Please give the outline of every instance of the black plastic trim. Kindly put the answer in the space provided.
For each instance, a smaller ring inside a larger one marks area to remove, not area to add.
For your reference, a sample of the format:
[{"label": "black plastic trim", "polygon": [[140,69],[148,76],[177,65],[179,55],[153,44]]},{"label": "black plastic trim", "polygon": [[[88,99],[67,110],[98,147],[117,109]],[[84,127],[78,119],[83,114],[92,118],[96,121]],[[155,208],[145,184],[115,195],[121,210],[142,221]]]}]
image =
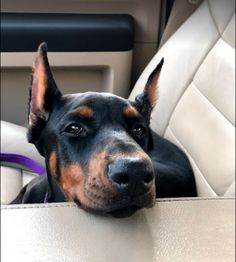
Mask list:
[{"label": "black plastic trim", "polygon": [[133,49],[134,35],[134,25],[132,16],[124,14],[56,14],[26,13],[1,13],[1,52],[30,52],[35,51],[40,43],[44,41],[47,42],[49,51],[69,52],[102,51],[128,51]]}]

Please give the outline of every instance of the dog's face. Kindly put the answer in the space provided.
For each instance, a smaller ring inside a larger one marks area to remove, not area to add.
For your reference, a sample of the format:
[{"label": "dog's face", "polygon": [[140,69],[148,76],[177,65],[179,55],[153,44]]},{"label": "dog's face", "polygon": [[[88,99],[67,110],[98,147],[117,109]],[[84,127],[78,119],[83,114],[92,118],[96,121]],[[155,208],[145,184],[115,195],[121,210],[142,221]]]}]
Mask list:
[{"label": "dog's face", "polygon": [[147,151],[153,146],[149,127],[150,113],[156,102],[156,88],[163,60],[157,67],[149,78],[143,93],[136,97],[135,103],[111,94],[90,92],[71,95],[62,95],[55,83],[47,60],[46,45],[42,44],[39,48],[35,64],[30,94],[28,140],[35,145],[46,160],[48,175],[57,181],[67,200],[76,202],[81,207],[90,211],[109,213],[115,216],[128,216],[143,207],[152,207],[155,200],[155,180],[153,167]]}]

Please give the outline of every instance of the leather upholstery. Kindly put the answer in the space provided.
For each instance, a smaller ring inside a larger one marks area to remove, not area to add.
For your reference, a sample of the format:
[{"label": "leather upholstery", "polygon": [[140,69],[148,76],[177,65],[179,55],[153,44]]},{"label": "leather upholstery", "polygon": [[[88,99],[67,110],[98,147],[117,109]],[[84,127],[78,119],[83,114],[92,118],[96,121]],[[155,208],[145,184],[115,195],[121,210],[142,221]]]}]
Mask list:
[{"label": "leather upholstery", "polygon": [[154,57],[144,71],[137,83],[130,97],[132,100],[141,91],[150,73],[163,56],[165,60],[159,83],[159,99],[152,115],[151,127],[157,132],[180,146],[189,156],[195,175],[199,196],[215,196],[234,195],[235,173],[234,161],[235,157],[235,60],[235,4],[233,0],[226,1],[210,0],[203,2],[195,12],[175,33],[163,46]]},{"label": "leather upholstery", "polygon": [[[83,261],[87,262],[128,261],[140,262],[145,261],[180,261],[215,262],[220,261],[229,262],[235,260],[235,199],[218,197],[209,199],[202,198],[158,200],[154,208],[140,211],[129,218],[121,219],[92,215],[78,208],[72,203],[66,203],[2,206],[1,215],[1,258],[3,262],[20,261]],[[196,11],[177,31],[160,50],[147,67],[137,83],[131,95],[131,99],[142,90],[148,76],[163,55],[166,59],[160,79],[159,102],[153,113],[151,126],[160,134],[170,139],[184,149],[190,158],[197,181],[199,196],[231,196],[235,193],[233,176],[234,168],[234,100],[234,54],[235,50],[234,33],[234,1],[209,0],[204,2]],[[2,143],[2,150],[27,155],[42,163],[44,159],[40,158],[32,145],[25,143],[25,129],[3,122]],[[25,179],[21,170],[14,170],[10,167],[5,167],[2,187],[4,204],[10,200],[24,181],[16,178]]]},{"label": "leather upholstery", "polygon": [[18,194],[23,186],[27,184],[31,180],[38,175],[23,169],[21,167],[11,166],[1,166],[1,204],[7,204],[11,202]]},{"label": "leather upholstery", "polygon": [[[211,0],[203,2],[195,12],[176,32],[163,46],[154,57],[141,76],[129,98],[134,99],[135,95],[140,93],[150,73],[163,56],[165,59],[165,63],[161,74],[159,88],[159,102],[152,115],[151,125],[154,130],[180,146],[188,155],[194,170],[199,196],[230,196],[235,195],[234,161],[235,157],[235,115],[234,111],[235,99],[235,60],[235,32],[234,28],[235,18],[235,5],[233,0],[228,0],[227,4],[219,0]],[[34,147],[25,141],[25,128],[2,121],[2,151],[19,153],[31,157],[44,165],[44,159],[39,156]],[[10,180],[9,176],[2,180],[2,192],[5,188],[5,181]],[[3,203],[7,203],[3,198]],[[3,193],[2,197],[7,195]]]},{"label": "leather upholstery", "polygon": [[[26,128],[10,123],[1,120],[1,152],[10,153],[16,153],[27,156],[33,159],[42,165],[44,165],[44,158],[40,156],[36,149],[35,149],[34,145],[28,143],[26,139]],[[12,201],[16,197],[23,186],[37,175],[25,169],[21,166],[7,163],[2,163],[1,168],[1,203],[6,204]]]},{"label": "leather upholstery", "polygon": [[218,198],[210,199],[195,199],[158,200],[154,209],[142,210],[129,218],[119,219],[92,215],[82,210],[77,208],[75,204],[69,203],[6,206],[2,207],[1,220],[2,227],[1,234],[2,239],[1,250],[2,261],[6,262],[19,261],[29,262],[40,261],[55,261],[59,262],[66,261],[106,262],[110,261],[119,262],[127,261],[134,262],[156,262],[173,261],[177,262],[190,261],[203,262],[210,261],[215,262],[219,261],[230,262],[235,260],[234,249],[235,245],[234,200]]},{"label": "leather upholstery", "polygon": [[26,138],[26,128],[15,124],[4,121],[1,120],[1,150],[2,152],[19,154],[27,156],[33,159],[42,165],[44,165],[44,158],[40,156],[37,150],[33,144],[28,143],[28,142]]}]

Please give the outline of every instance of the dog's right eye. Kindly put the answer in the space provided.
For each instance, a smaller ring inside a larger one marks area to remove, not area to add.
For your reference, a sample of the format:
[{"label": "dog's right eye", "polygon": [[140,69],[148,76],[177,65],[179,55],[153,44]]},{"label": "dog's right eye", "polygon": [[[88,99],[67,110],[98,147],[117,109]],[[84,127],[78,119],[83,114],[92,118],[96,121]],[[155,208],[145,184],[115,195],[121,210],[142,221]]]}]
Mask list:
[{"label": "dog's right eye", "polygon": [[74,123],[69,125],[65,128],[64,132],[68,133],[74,136],[84,135],[85,133],[85,132],[84,128],[80,125],[76,123]]}]

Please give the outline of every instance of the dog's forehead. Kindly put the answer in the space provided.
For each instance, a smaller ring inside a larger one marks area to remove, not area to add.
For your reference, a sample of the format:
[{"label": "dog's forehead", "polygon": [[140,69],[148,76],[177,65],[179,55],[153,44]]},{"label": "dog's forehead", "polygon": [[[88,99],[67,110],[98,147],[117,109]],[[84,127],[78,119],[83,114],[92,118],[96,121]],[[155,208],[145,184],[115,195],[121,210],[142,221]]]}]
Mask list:
[{"label": "dog's forehead", "polygon": [[102,92],[104,93],[90,92],[84,92],[86,93],[81,93],[65,95],[63,97],[64,101],[66,101],[72,108],[76,108],[80,106],[89,106],[95,109],[97,108],[101,109],[103,107],[107,109],[110,108],[110,109],[119,107],[123,108],[130,104],[128,100],[116,95],[110,93]]}]

